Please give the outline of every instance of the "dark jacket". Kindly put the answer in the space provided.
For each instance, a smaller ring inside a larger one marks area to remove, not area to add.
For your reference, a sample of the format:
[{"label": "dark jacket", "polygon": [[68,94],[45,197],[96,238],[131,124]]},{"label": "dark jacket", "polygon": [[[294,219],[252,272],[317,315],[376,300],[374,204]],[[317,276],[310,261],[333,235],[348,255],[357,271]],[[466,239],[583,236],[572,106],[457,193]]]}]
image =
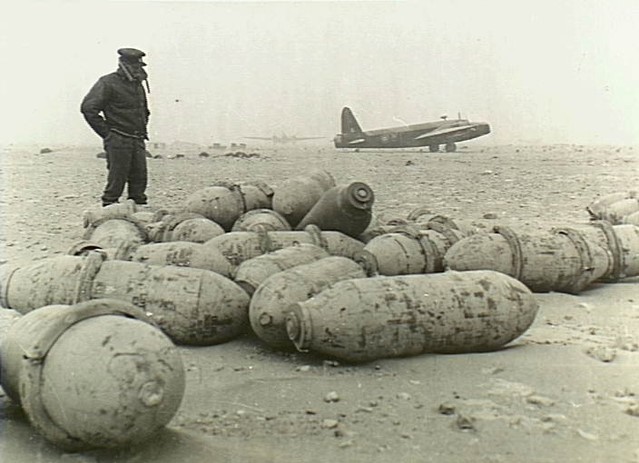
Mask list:
[{"label": "dark jacket", "polygon": [[[144,89],[139,81],[129,81],[122,71],[118,70],[99,79],[84,98],[81,105],[81,111],[89,125],[100,137],[105,138],[111,130],[126,135],[147,139],[147,122],[150,114]],[[103,113],[104,117],[99,113]]]}]

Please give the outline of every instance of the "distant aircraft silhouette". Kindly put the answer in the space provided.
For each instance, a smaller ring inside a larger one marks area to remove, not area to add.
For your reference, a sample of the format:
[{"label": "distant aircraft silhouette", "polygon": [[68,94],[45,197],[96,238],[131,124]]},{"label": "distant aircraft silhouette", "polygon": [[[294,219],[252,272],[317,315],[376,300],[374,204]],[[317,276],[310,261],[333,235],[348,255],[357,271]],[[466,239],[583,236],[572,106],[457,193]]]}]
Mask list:
[{"label": "distant aircraft silhouette", "polygon": [[344,107],[341,114],[341,133],[335,136],[334,143],[336,148],[399,148],[428,146],[431,152],[438,152],[440,144],[444,144],[446,152],[456,152],[456,143],[479,137],[490,133],[490,124],[470,122],[459,117],[455,120],[447,120],[447,116],[442,116],[440,121],[430,122],[376,130],[363,131],[349,107]]},{"label": "distant aircraft silhouette", "polygon": [[284,144],[295,143],[300,141],[316,139],[323,139],[329,137],[298,137],[294,135],[292,136],[287,136],[284,132],[280,136],[274,135],[271,137],[259,137],[249,136],[243,137],[247,139],[265,140],[269,140],[276,144]]}]

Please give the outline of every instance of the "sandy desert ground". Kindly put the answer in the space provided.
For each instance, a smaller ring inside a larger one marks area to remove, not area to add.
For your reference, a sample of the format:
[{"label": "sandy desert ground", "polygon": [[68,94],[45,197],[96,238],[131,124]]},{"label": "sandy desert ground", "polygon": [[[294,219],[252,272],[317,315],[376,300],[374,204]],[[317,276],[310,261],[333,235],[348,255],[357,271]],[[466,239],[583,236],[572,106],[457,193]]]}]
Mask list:
[{"label": "sandy desert ground", "polygon": [[[22,411],[0,392],[0,462],[277,462],[286,461],[309,462],[639,462],[639,277],[612,284],[596,284],[578,295],[556,293],[536,294],[541,309],[532,327],[521,337],[499,352],[457,355],[429,355],[349,365],[306,354],[274,352],[251,335],[212,347],[181,347],[188,385],[182,406],[166,430],[144,446],[115,452],[99,451],[71,454],[55,449],[31,429]],[[163,159],[149,159],[150,183],[148,191],[152,207],[177,208],[190,192],[221,180],[233,182],[261,180],[273,186],[312,167],[329,170],[339,183],[362,181],[371,186],[377,196],[373,212],[383,218],[403,216],[420,205],[450,217],[542,228],[589,221],[586,205],[599,196],[639,186],[639,147],[545,146],[485,146],[471,142],[453,154],[410,151],[384,152],[338,152],[329,146],[301,145],[284,148],[247,149],[259,155],[248,158],[232,157],[194,146],[152,151]],[[6,146],[1,154],[0,262],[18,265],[65,253],[82,236],[82,212],[98,204],[105,177],[105,161],[96,157],[99,145],[86,147],[50,147],[54,152],[40,155],[41,146]],[[334,391],[339,401],[324,401]],[[198,157],[200,151],[209,151],[211,157]]]}]

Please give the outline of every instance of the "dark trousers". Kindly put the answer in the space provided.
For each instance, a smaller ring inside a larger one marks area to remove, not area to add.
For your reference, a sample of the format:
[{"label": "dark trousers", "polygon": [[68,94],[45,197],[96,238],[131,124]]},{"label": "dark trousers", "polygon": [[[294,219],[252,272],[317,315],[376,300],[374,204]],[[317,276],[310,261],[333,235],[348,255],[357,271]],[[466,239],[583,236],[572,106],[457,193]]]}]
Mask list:
[{"label": "dark trousers", "polygon": [[146,153],[144,140],[125,136],[113,132],[104,140],[104,147],[106,154],[108,174],[106,186],[102,198],[103,205],[117,203],[128,183],[128,199],[133,199],[136,204],[147,204],[147,197],[145,193],[147,182],[147,174]]}]

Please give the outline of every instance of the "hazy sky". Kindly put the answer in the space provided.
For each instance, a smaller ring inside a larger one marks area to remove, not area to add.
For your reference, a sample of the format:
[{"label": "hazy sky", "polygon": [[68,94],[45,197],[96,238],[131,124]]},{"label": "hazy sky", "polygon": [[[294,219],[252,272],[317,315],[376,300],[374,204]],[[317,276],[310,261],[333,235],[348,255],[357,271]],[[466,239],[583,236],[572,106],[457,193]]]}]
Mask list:
[{"label": "hazy sky", "polygon": [[0,55],[5,65],[0,90],[0,143],[98,143],[97,136],[88,128],[79,111],[80,101],[99,76],[116,70],[118,47],[136,47],[145,51],[150,79],[151,141],[191,141],[201,143],[240,141],[247,135],[270,136],[276,134],[331,137],[338,132],[341,107],[350,106],[365,130],[434,120],[445,114],[489,122],[494,132],[481,140],[485,143],[509,143],[513,142],[639,144],[639,1],[635,0],[445,0],[361,2],[289,2],[41,1],[4,1],[0,9]]}]

